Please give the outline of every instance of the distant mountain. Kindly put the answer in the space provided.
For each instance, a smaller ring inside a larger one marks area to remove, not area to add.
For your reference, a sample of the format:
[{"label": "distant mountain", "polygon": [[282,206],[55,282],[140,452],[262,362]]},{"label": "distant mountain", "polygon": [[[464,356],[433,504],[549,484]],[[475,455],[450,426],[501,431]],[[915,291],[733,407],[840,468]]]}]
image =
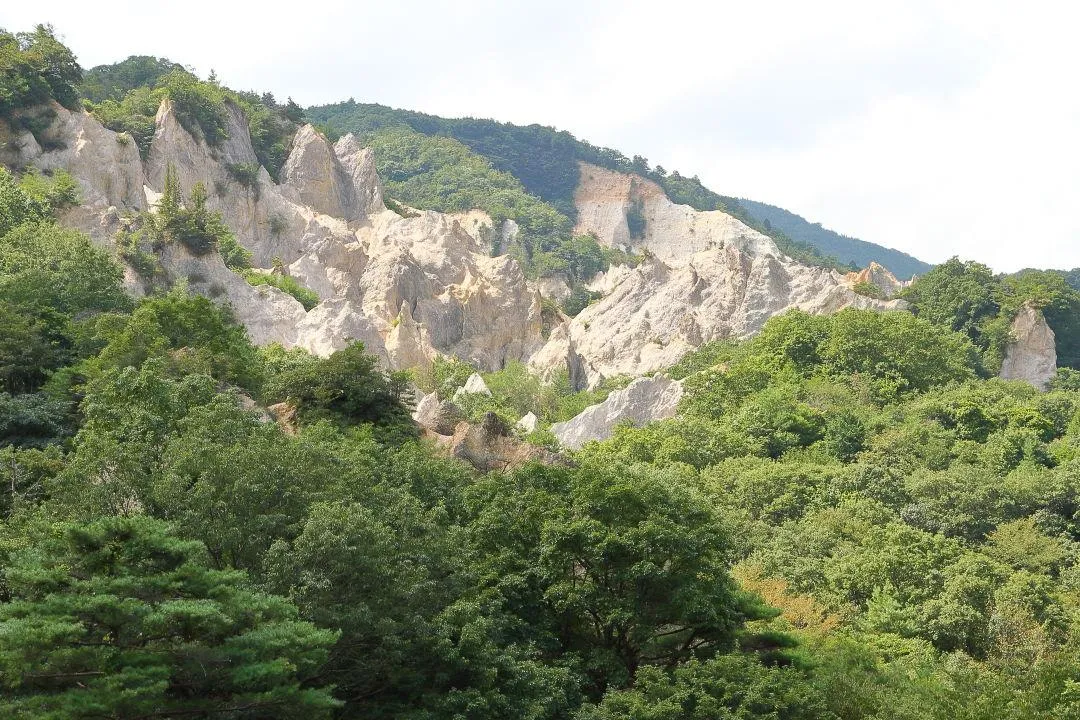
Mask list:
[{"label": "distant mountain", "polygon": [[905,279],[926,273],[933,266],[906,253],[840,234],[779,207],[751,200],[739,198],[738,203],[755,219],[768,227],[777,229],[795,241],[811,245],[827,256],[833,257],[844,263],[852,263],[860,267],[867,267],[871,261],[875,261],[889,269],[897,277]]}]

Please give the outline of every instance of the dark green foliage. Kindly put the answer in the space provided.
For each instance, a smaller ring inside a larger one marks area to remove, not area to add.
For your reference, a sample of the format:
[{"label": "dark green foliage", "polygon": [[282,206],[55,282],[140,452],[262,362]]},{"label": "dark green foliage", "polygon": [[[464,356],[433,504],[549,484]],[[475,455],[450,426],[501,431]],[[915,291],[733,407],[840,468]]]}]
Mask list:
[{"label": "dark green foliage", "polygon": [[23,447],[40,447],[57,442],[70,434],[71,406],[68,402],[55,399],[43,394],[26,394],[13,396],[0,392],[0,448],[12,445]]},{"label": "dark green foliage", "polygon": [[812,245],[825,255],[833,257],[843,263],[851,263],[860,268],[869,266],[870,262],[877,262],[887,268],[899,278],[906,279],[925,274],[933,267],[905,253],[843,235],[822,227],[820,223],[811,223],[798,215],[774,206],[741,198],[737,201],[749,214],[762,224],[780,231],[795,241]]},{"label": "dark green foliage", "polygon": [[150,56],[131,56],[124,60],[110,65],[102,65],[91,68],[85,72],[79,89],[82,95],[93,103],[98,104],[109,100],[118,102],[122,100],[133,90],[140,88],[151,88],[156,86],[161,78],[174,71],[183,70],[182,66],[165,58],[157,58]]},{"label": "dark green foliage", "polygon": [[482,551],[481,578],[506,597],[507,607],[518,616],[538,642],[557,643],[552,650],[575,657],[590,680],[592,693],[630,684],[639,667],[648,664],[671,665],[697,652],[712,653],[732,647],[743,620],[758,617],[762,610],[739,592],[726,571],[728,544],[723,530],[702,499],[661,473],[590,467],[573,474],[561,469],[526,466],[512,477],[481,484],[476,498],[480,511],[476,527],[478,548]]},{"label": "dark green foliage", "polygon": [[295,279],[288,275],[252,271],[248,271],[242,274],[246,280],[253,286],[268,285],[287,293],[300,302],[306,310],[312,310],[321,300],[314,291],[304,287]]},{"label": "dark green foliage", "polygon": [[53,100],[70,109],[76,108],[78,104],[77,86],[82,78],[82,71],[71,51],[58,41],[51,26],[39,25],[31,32],[13,34],[0,29],[0,121],[15,122],[26,128],[19,112],[45,104]]},{"label": "dark green foliage", "polygon": [[336,635],[298,620],[295,608],[281,598],[250,590],[242,572],[210,569],[202,543],[178,540],[161,522],[137,517],[108,519],[85,525],[65,525],[14,556],[4,575],[10,600],[0,606],[0,665],[5,691],[0,707],[8,717],[132,717],[228,714],[233,717],[265,718],[328,717],[335,704],[327,690],[303,685],[317,674]]},{"label": "dark green foliage", "polygon": [[646,220],[643,213],[641,200],[633,200],[626,211],[626,221],[631,239],[639,239],[644,238],[646,225]]},{"label": "dark green foliage", "polygon": [[608,692],[598,706],[585,705],[575,716],[578,720],[753,720],[766,717],[778,720],[835,720],[836,716],[827,707],[822,695],[809,676],[790,668],[764,667],[749,657],[720,657],[706,662],[693,661],[670,672],[652,668],[642,670],[633,689]]},{"label": "dark green foliage", "polygon": [[386,374],[377,368],[377,358],[366,353],[362,343],[356,343],[325,358],[290,369],[268,379],[264,394],[269,402],[288,401],[294,405],[302,417],[310,421],[328,419],[347,424],[368,422],[404,430],[411,422],[406,404],[406,380],[402,373]]}]

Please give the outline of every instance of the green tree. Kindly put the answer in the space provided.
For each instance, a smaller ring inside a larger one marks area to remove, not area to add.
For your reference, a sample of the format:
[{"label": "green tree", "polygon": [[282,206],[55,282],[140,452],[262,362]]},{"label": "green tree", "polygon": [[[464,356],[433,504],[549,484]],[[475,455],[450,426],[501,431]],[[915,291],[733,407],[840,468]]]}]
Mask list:
[{"label": "green tree", "polygon": [[793,668],[766,667],[746,656],[723,656],[704,662],[692,661],[669,672],[656,668],[644,668],[631,689],[609,691],[598,705],[584,705],[574,717],[578,720],[754,720],[761,718],[780,720],[835,720],[836,716],[829,710],[821,693],[810,678]]},{"label": "green tree", "polygon": [[513,476],[482,484],[483,502],[475,527],[483,579],[500,590],[515,613],[530,626],[539,642],[557,641],[560,651],[575,656],[590,679],[591,692],[628,685],[643,664],[672,665],[693,655],[732,648],[745,620],[764,616],[762,607],[739,591],[727,572],[729,540],[707,503],[660,472],[635,472],[622,468],[568,470],[527,466]]},{"label": "green tree", "polygon": [[374,423],[408,433],[412,424],[406,404],[406,377],[400,373],[385,373],[378,369],[376,357],[365,352],[363,343],[354,343],[324,359],[291,368],[267,380],[264,394],[269,402],[291,401],[306,420],[328,419],[347,424],[367,422]]},{"label": "green tree", "polygon": [[295,608],[282,598],[250,590],[242,572],[209,570],[202,543],[178,540],[161,521],[137,517],[105,519],[85,526],[67,525],[13,556],[5,572],[10,601],[0,606],[0,677],[5,687],[0,708],[7,717],[129,718],[225,715],[240,718],[329,718],[335,701],[315,680],[336,634],[297,620]]}]

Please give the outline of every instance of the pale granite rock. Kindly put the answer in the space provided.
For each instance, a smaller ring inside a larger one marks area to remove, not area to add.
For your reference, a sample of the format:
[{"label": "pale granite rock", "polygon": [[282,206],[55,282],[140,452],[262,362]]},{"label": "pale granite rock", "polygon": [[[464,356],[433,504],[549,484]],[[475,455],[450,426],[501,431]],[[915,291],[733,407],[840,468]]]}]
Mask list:
[{"label": "pale granite rock", "polygon": [[1010,328],[1010,341],[1006,347],[1005,355],[1000,372],[1000,377],[1008,380],[1023,380],[1040,389],[1046,389],[1057,370],[1056,342],[1054,333],[1039,310],[1029,303],[1024,305],[1014,319]]},{"label": "pale granite rock", "polygon": [[623,389],[611,393],[603,402],[589,407],[570,420],[552,425],[551,430],[562,446],[571,449],[578,449],[588,442],[608,439],[618,424],[628,421],[638,426],[674,416],[683,394],[682,383],[660,375],[649,378],[639,378]]}]

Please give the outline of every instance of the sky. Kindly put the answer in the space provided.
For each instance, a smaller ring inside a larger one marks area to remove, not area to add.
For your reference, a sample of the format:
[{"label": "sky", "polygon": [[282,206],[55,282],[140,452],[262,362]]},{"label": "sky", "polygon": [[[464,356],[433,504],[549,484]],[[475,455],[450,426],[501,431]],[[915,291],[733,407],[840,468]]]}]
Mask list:
[{"label": "sky", "polygon": [[181,3],[52,1],[47,3],[5,2],[0,9],[0,26],[13,32],[49,22],[86,68],[138,54],[162,56],[189,66],[205,77],[212,68],[228,87],[264,91],[308,105],[355,99],[453,117],[468,116],[555,126],[581,138],[701,179],[714,191],[776,204],[834,230],[938,262],[953,256],[977,260],[1003,272],[1029,267],[1080,267],[1080,43],[1074,39],[1080,8],[1066,2],[947,1],[869,2],[755,2],[491,0],[282,3],[187,0]]}]

